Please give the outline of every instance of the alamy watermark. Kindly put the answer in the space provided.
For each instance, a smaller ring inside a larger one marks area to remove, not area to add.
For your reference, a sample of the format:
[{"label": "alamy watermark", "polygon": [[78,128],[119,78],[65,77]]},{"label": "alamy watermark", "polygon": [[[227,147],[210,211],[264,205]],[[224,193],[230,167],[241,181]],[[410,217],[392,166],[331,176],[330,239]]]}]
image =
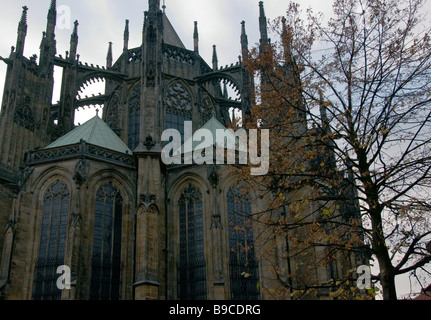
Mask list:
[{"label": "alamy watermark", "polygon": [[56,27],[59,29],[69,30],[73,28],[72,27],[71,10],[69,6],[65,5],[59,5],[57,9],[57,16]]},{"label": "alamy watermark", "polygon": [[371,267],[366,265],[362,265],[358,267],[356,271],[358,276],[356,283],[357,288],[361,290],[364,289],[371,289]]},{"label": "alamy watermark", "polygon": [[[72,273],[70,267],[66,265],[61,265],[57,268],[56,273],[61,275],[57,278],[56,285],[59,290],[67,290],[71,289],[71,285],[76,283],[76,281],[72,281]],[[371,289],[371,270],[370,266],[364,265],[360,265],[362,266],[358,266],[356,272],[358,276],[356,283],[357,288],[361,290],[366,288],[366,290]]]},{"label": "alamy watermark", "polygon": [[[252,129],[247,132],[244,128],[240,128],[235,131],[231,129],[216,129],[214,138],[214,131],[204,128],[199,129],[192,135],[192,121],[184,121],[184,142],[182,145],[182,135],[177,129],[168,129],[163,132],[161,138],[162,142],[168,142],[163,149],[161,155],[163,163],[167,165],[176,164],[215,164],[235,164],[237,163],[245,165],[249,163],[253,166],[250,169],[251,175],[258,176],[267,174],[269,169],[269,129]],[[260,144],[258,140],[260,132]],[[216,151],[214,156],[214,146]]]},{"label": "alamy watermark", "polygon": [[61,290],[67,289],[66,290],[72,289],[71,288],[72,283],[71,279],[72,275],[70,267],[66,265],[62,265],[57,268],[56,272],[57,274],[61,274],[56,283],[58,289]]}]

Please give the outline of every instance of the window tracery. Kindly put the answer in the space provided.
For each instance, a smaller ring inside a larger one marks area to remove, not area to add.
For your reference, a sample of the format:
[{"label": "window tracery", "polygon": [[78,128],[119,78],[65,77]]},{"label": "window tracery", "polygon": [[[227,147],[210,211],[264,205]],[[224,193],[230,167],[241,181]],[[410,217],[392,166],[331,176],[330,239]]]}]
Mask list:
[{"label": "window tracery", "polygon": [[94,220],[93,248],[91,269],[90,292],[90,300],[120,300],[121,266],[121,248],[123,199],[117,188],[110,182],[97,189],[96,198],[96,204]]},{"label": "window tracery", "polygon": [[35,122],[33,113],[31,109],[30,108],[30,98],[26,97],[24,104],[21,105],[16,108],[14,115],[14,122],[23,127],[29,130],[34,130],[35,126]]},{"label": "window tracery", "polygon": [[128,102],[129,113],[128,130],[128,147],[133,150],[138,146],[139,142],[140,127],[141,119],[140,121],[141,111],[141,86],[137,84],[133,89]]},{"label": "window tracery", "polygon": [[61,290],[57,287],[56,282],[58,278],[56,271],[58,267],[64,264],[64,256],[66,247],[67,229],[69,217],[70,192],[66,185],[58,180],[54,184],[50,186],[44,195],[42,213],[42,223],[39,244],[39,251],[36,263],[34,287],[33,300],[61,300]]},{"label": "window tracery", "polygon": [[180,241],[179,286],[179,299],[201,300],[206,299],[206,265],[204,255],[204,240],[203,217],[203,205],[201,192],[194,185],[189,185],[182,194],[179,200]]},{"label": "window tracery", "polygon": [[254,238],[252,226],[251,203],[247,194],[242,194],[240,187],[231,187],[227,194],[227,198],[229,245],[230,284],[231,288],[231,298],[235,300],[255,300],[259,298],[258,281],[258,273],[257,262],[255,258],[255,253]]},{"label": "window tracery", "polygon": [[177,82],[168,88],[165,102],[166,104],[166,129],[176,129],[181,133],[182,137],[182,144],[184,141],[184,121],[192,121],[192,99],[190,93],[186,90],[181,82]]}]

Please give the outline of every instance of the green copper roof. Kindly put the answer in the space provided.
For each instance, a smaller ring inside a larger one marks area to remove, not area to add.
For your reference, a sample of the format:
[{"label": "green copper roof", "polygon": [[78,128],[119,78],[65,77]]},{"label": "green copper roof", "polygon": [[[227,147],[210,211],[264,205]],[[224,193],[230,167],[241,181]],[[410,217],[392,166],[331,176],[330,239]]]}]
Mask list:
[{"label": "green copper roof", "polygon": [[132,152],[116,134],[112,130],[97,114],[96,116],[71,131],[58,139],[44,149],[50,149],[65,146],[77,144],[82,140],[86,141],[87,143],[102,147],[111,150],[132,155]]},{"label": "green copper roof", "polygon": [[[230,131],[219,121],[218,121],[214,112],[212,112],[212,116],[210,120],[204,125],[199,129],[204,129],[208,130],[211,134],[212,138],[212,146],[216,147],[219,144],[217,140],[217,130],[221,130],[221,131],[226,133],[226,138],[228,143],[227,147],[222,141],[222,147],[228,149],[232,146],[237,150],[246,151],[247,146],[238,145],[238,139],[235,134]],[[182,152],[187,154],[191,150],[185,150],[187,146],[192,148],[192,150],[200,149],[203,149],[211,146],[210,141],[200,142],[202,141],[194,141],[192,136],[183,144],[182,148]]]}]

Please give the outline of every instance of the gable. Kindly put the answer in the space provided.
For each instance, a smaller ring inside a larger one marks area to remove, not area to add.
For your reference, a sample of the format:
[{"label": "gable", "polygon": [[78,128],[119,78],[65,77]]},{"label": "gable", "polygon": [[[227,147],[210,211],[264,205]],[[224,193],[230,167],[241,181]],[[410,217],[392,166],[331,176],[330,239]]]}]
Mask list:
[{"label": "gable", "polygon": [[70,145],[78,144],[83,140],[90,144],[92,144],[110,150],[132,155],[132,152],[116,134],[112,130],[97,114],[96,116],[58,139],[46,147],[45,149],[50,149]]}]

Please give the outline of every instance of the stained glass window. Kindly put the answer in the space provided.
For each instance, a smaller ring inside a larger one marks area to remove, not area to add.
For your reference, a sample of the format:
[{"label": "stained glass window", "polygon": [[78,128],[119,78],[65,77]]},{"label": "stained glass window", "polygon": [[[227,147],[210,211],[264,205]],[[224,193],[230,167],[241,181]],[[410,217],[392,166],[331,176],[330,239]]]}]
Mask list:
[{"label": "stained glass window", "polygon": [[130,99],[128,103],[129,107],[128,142],[128,147],[133,150],[137,147],[139,143],[140,125],[141,105],[140,107],[141,96],[140,98],[141,93],[141,89],[140,84],[133,89]]},{"label": "stained glass window", "polygon": [[252,225],[251,204],[247,194],[243,194],[240,188],[236,187],[229,188],[227,196],[228,221],[229,243],[230,257],[229,255],[230,275],[231,298],[235,300],[255,300],[259,298],[258,277],[258,272],[257,263],[255,257],[255,252],[254,239]]},{"label": "stained glass window", "polygon": [[94,220],[93,252],[92,257],[90,289],[90,300],[116,300],[120,299],[121,249],[122,223],[122,197],[118,190],[114,187],[112,183],[108,183],[100,188],[97,192],[96,197],[96,208]]},{"label": "stained glass window", "polygon": [[33,300],[61,300],[61,290],[57,287],[56,283],[60,275],[56,273],[58,267],[64,264],[64,258],[66,243],[68,219],[69,214],[70,192],[65,184],[57,180],[46,192],[43,199],[42,220],[41,233],[39,243],[39,252],[37,257],[35,273],[36,273],[34,285]]},{"label": "stained glass window", "polygon": [[201,300],[206,299],[206,265],[204,255],[203,215],[202,195],[196,187],[189,185],[185,190],[179,200],[180,237],[180,252],[179,275],[179,298],[185,300]]}]

